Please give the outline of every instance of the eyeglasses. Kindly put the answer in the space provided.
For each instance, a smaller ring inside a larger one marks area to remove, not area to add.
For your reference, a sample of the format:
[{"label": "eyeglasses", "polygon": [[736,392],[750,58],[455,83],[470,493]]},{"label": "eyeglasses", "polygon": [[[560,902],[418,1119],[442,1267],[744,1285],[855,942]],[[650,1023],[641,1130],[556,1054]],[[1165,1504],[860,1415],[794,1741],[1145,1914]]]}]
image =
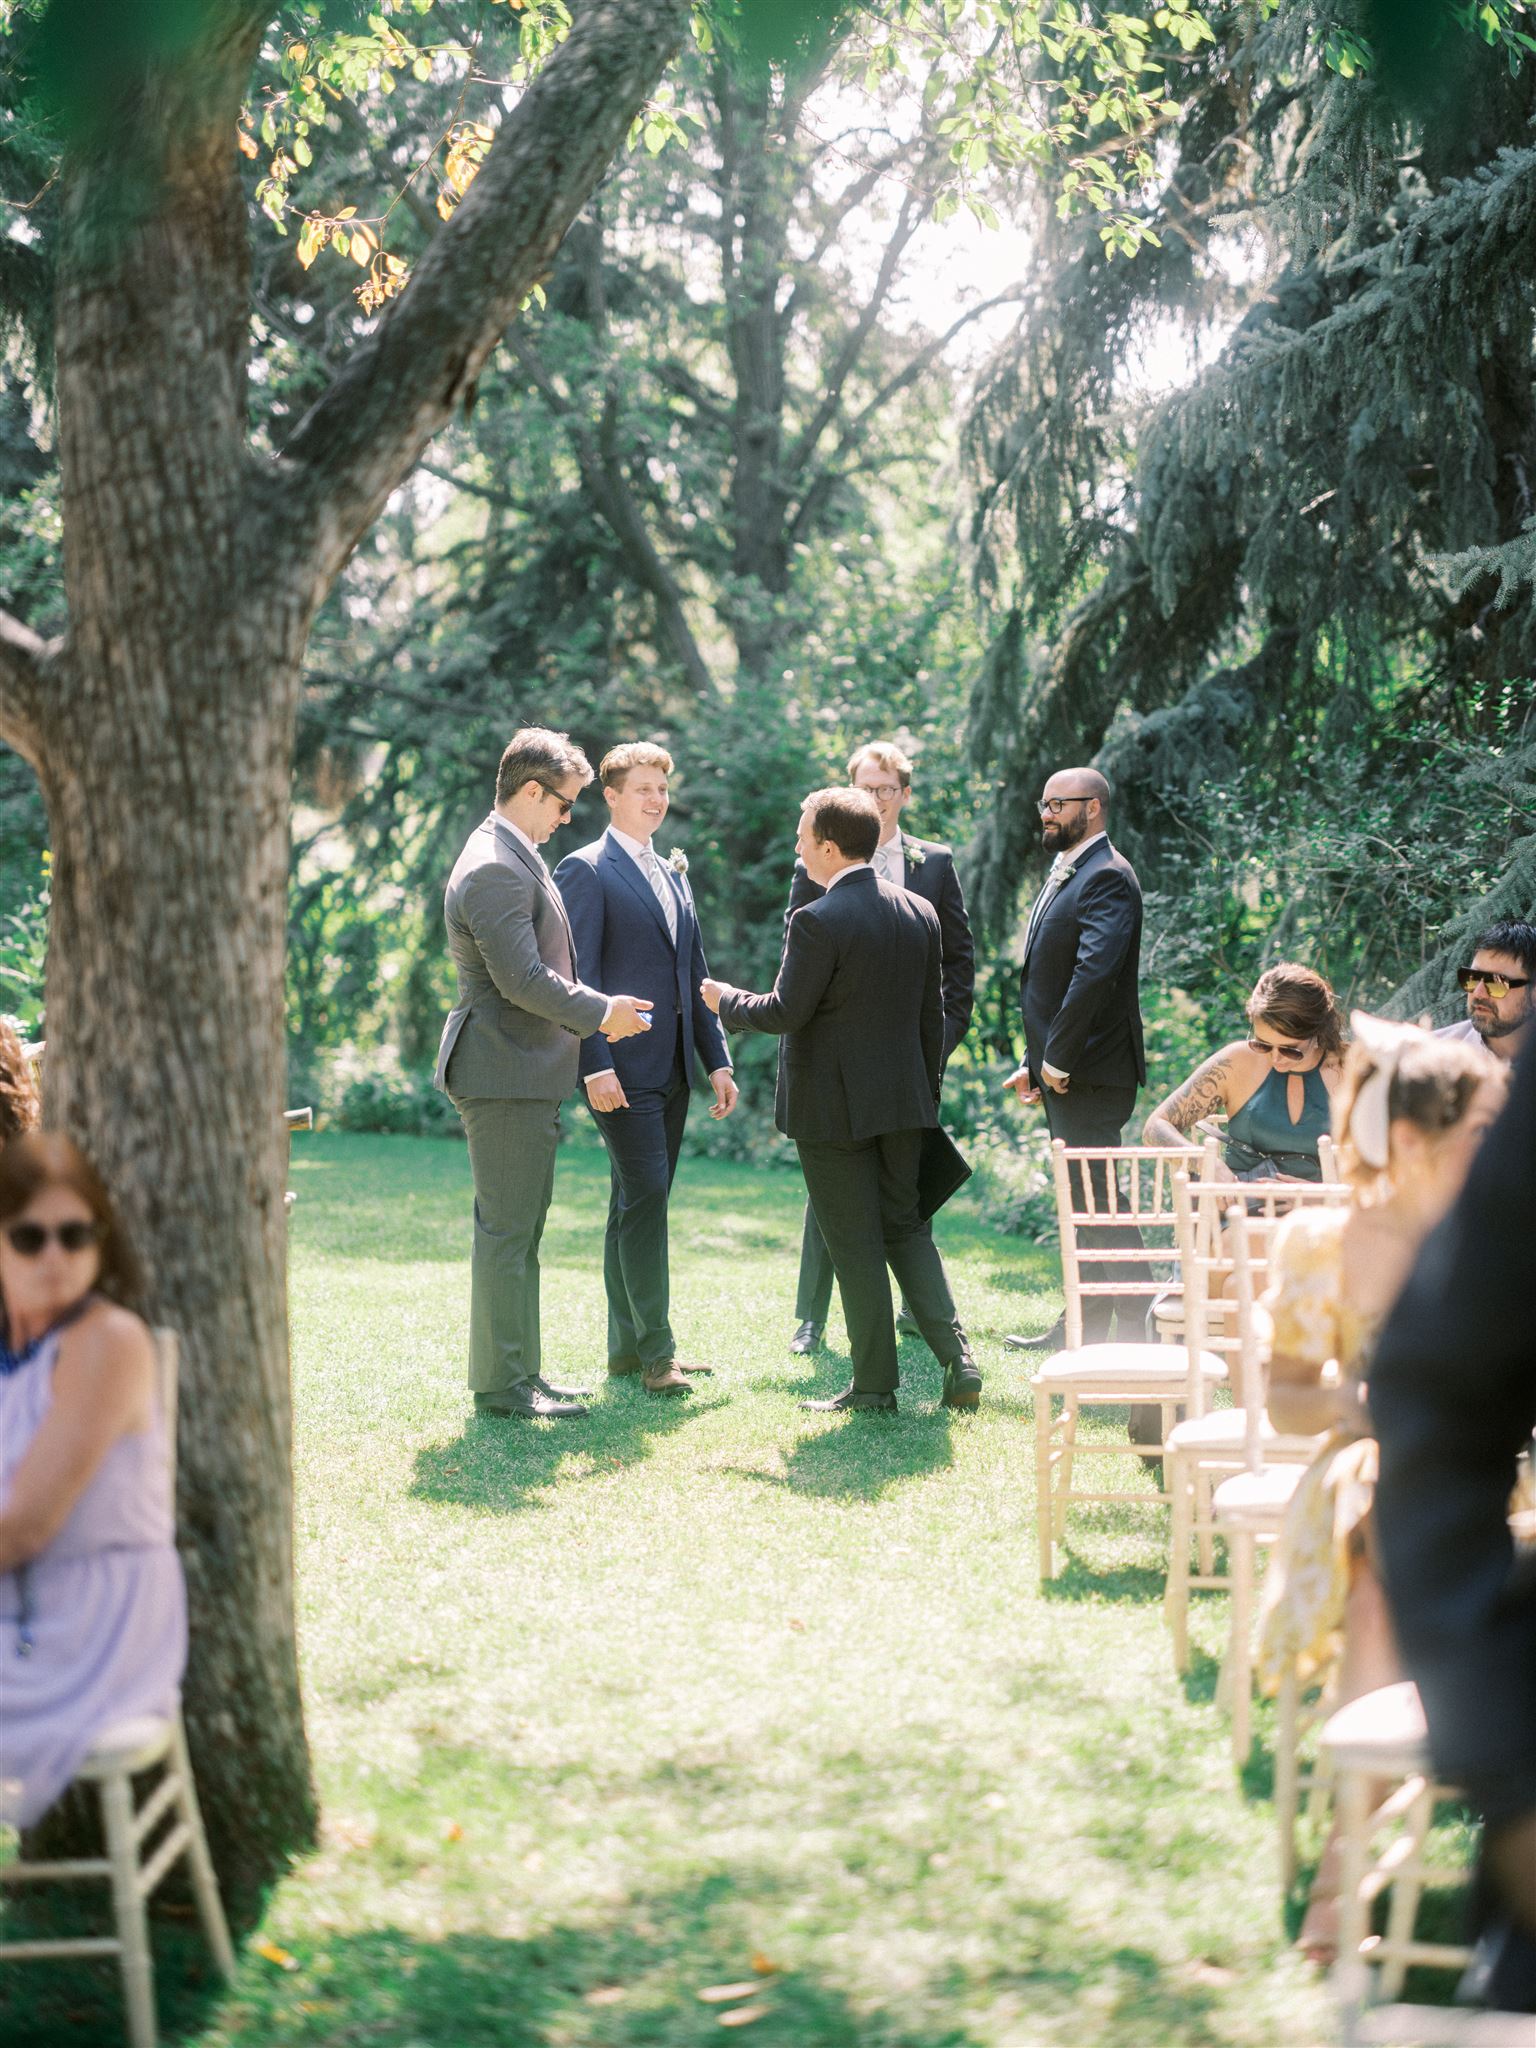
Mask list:
[{"label": "eyeglasses", "polygon": [[902,785],[886,783],[876,786],[867,786],[864,791],[881,803],[892,801],[902,793]]},{"label": "eyeglasses", "polygon": [[1530,978],[1512,976],[1481,970],[1468,966],[1457,970],[1456,979],[1461,989],[1468,994],[1481,985],[1493,1001],[1501,1001],[1512,989],[1530,986]]},{"label": "eyeglasses", "polygon": [[70,1220],[55,1227],[29,1221],[16,1222],[6,1227],[5,1234],[12,1249],[20,1256],[30,1258],[40,1255],[52,1240],[66,1253],[77,1254],[97,1243],[100,1234],[98,1225],[94,1221]]},{"label": "eyeglasses", "polygon": [[1082,797],[1059,798],[1043,799],[1037,806],[1039,815],[1060,816],[1067,803],[1086,803],[1094,801],[1094,798]]},{"label": "eyeglasses", "polygon": [[551,797],[559,807],[562,818],[568,818],[571,814],[574,807],[574,799],[569,799],[563,796],[560,791],[540,779],[540,787],[544,790],[545,794]]},{"label": "eyeglasses", "polygon": [[1272,1042],[1251,1036],[1246,1040],[1249,1049],[1259,1054],[1271,1057],[1279,1062],[1298,1062],[1306,1056],[1307,1042],[1295,1043]]}]

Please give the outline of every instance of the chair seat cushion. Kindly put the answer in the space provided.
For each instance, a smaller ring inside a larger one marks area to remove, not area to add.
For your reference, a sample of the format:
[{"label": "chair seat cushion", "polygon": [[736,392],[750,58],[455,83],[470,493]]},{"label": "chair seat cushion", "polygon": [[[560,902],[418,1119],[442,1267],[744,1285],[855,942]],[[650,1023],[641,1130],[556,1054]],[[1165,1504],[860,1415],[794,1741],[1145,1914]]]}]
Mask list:
[{"label": "chair seat cushion", "polygon": [[1305,1465],[1295,1464],[1267,1466],[1257,1473],[1239,1472],[1226,1479],[1215,1489],[1212,1505],[1216,1520],[1254,1527],[1277,1527],[1305,1470]]},{"label": "chair seat cushion", "polygon": [[[1245,1423],[1241,1408],[1227,1408],[1180,1422],[1167,1438],[1167,1448],[1172,1451],[1223,1452],[1230,1450],[1240,1455],[1244,1443]],[[1309,1458],[1315,1451],[1320,1440],[1314,1437],[1280,1436],[1266,1418],[1261,1423],[1260,1437],[1266,1460]]]},{"label": "chair seat cushion", "polygon": [[1416,1686],[1408,1680],[1367,1693],[1335,1711],[1323,1728],[1320,1741],[1339,1767],[1405,1776],[1428,1768],[1429,1756],[1426,1723]]},{"label": "chair seat cushion", "polygon": [[160,1716],[142,1715],[109,1725],[95,1739],[77,1775],[85,1778],[143,1768],[159,1759],[169,1747],[174,1730],[174,1721]]},{"label": "chair seat cushion", "polygon": [[[1056,1387],[1102,1383],[1130,1388],[1141,1386],[1173,1387],[1171,1398],[1180,1398],[1188,1378],[1187,1357],[1181,1348],[1155,1344],[1111,1342],[1055,1352],[1035,1376],[1034,1384]],[[1201,1373],[1209,1384],[1226,1380],[1226,1363],[1210,1353],[1201,1354]]]}]

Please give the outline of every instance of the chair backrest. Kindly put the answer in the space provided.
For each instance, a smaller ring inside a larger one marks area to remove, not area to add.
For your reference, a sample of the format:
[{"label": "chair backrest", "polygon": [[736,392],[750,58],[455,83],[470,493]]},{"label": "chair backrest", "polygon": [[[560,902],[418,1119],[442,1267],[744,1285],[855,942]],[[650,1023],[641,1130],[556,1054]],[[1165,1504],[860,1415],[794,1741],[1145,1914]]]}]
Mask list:
[{"label": "chair backrest", "polygon": [[[1179,1174],[1202,1166],[1213,1175],[1217,1148],[1213,1139],[1203,1147],[1069,1147],[1058,1139],[1052,1145],[1053,1173],[1062,1257],[1067,1348],[1081,1348],[1083,1300],[1094,1296],[1156,1298],[1179,1276],[1180,1258],[1173,1186]],[[1131,1269],[1124,1276],[1095,1281],[1083,1280],[1083,1263]]]},{"label": "chair backrest", "polygon": [[[1233,1181],[1182,1178],[1175,1189],[1183,1259],[1185,1338],[1190,1366],[1189,1395],[1192,1415],[1204,1413],[1204,1380],[1197,1367],[1201,1351],[1226,1358],[1234,1397],[1248,1413],[1250,1434],[1261,1432],[1264,1400],[1259,1318],[1250,1312],[1246,1320],[1240,1304],[1244,1284],[1255,1306],[1266,1282],[1271,1241],[1283,1218],[1297,1208],[1347,1205],[1352,1191],[1343,1184],[1263,1181],[1243,1184],[1239,1199]],[[1233,1210],[1241,1211],[1246,1227],[1237,1239],[1229,1226]]]},{"label": "chair backrest", "polygon": [[167,1470],[173,1525],[175,1520],[179,1381],[179,1339],[176,1331],[166,1327],[157,1327],[151,1332],[156,1356],[156,1379],[167,1450]]}]

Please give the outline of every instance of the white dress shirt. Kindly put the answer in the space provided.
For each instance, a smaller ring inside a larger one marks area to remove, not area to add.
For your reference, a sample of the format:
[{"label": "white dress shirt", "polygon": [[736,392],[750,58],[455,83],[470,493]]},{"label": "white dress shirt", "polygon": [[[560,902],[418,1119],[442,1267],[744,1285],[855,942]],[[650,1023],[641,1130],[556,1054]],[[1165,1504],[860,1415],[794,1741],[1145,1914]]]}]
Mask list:
[{"label": "white dress shirt", "polygon": [[871,867],[871,862],[858,861],[850,863],[838,871],[825,886],[827,892],[850,875]]},{"label": "white dress shirt", "polygon": [[661,908],[672,940],[676,944],[678,920],[678,899],[670,884],[660,872],[664,864],[655,853],[651,840],[638,840],[610,825],[609,834],[639,867]]},{"label": "white dress shirt", "polygon": [[899,830],[879,844],[870,864],[880,878],[897,887],[904,887],[906,880],[905,859]]}]

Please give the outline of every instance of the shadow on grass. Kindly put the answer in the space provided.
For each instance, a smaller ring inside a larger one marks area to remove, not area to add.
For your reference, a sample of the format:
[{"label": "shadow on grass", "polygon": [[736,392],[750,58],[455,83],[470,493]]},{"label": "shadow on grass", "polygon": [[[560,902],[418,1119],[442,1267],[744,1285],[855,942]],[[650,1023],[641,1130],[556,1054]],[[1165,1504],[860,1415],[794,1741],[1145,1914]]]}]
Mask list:
[{"label": "shadow on grass", "polygon": [[1090,1600],[1136,1605],[1148,1605],[1163,1599],[1167,1573],[1159,1566],[1133,1565],[1114,1566],[1106,1569],[1093,1566],[1074,1552],[1066,1550],[1066,1560],[1054,1578],[1041,1584],[1042,1596],[1048,1600],[1072,1602]]},{"label": "shadow on grass", "polygon": [[1192,1648],[1189,1666],[1181,1676],[1180,1681],[1185,1699],[1190,1705],[1209,1705],[1214,1702],[1221,1669],[1220,1660],[1197,1648]]},{"label": "shadow on grass", "polygon": [[[671,1433],[724,1403],[724,1395],[712,1399],[696,1390],[685,1396],[655,1397],[626,1382],[611,1383],[608,1397],[595,1403],[584,1418],[538,1423],[469,1413],[458,1439],[425,1446],[416,1453],[410,1496],[434,1504],[490,1508],[509,1515],[537,1505],[537,1494],[558,1484],[567,1488],[647,1457],[651,1439]],[[588,1460],[584,1471],[573,1471],[569,1461],[575,1453]]]},{"label": "shadow on grass", "polygon": [[[971,2048],[996,2040],[997,2010],[1014,2008],[1021,2023],[1045,2016],[1053,2040],[1091,1988],[1094,2006],[1077,2014],[1097,2048],[1137,2048],[1149,2039],[1178,2042],[1181,2048],[1216,2048],[1211,1994],[1196,1981],[1181,1982],[1146,1948],[1104,1945],[1071,1926],[1057,1901],[1032,1901],[1020,1912],[1010,1966],[986,1970],[953,1960],[923,1986],[893,1985],[884,2000],[850,1996],[809,1969],[755,1972],[753,1926],[780,1886],[759,1869],[726,1869],[593,1915],[581,1925],[558,1925],[520,1937],[465,1931],[430,1940],[395,1926],[317,1933],[290,1973],[249,1957],[224,2009],[178,1936],[155,1927],[160,2014],[168,2043],[207,2035],[248,2048],[329,2048],[341,2040],[385,2048],[430,2043],[457,2048],[541,2048],[552,2042],[620,2048],[701,2048],[720,2039],[722,2016],[753,2007],[752,2041],[774,2048]],[[99,2048],[122,2037],[121,2010],[111,1965],[75,1966],[71,1973],[41,1972],[31,2000],[20,1994],[15,1971],[0,1990],[0,2019],[7,2048]],[[969,2005],[988,2012],[984,2033],[959,2014]],[[701,2001],[699,1992],[715,1986],[735,1988],[734,1997]],[[901,2008],[914,1995],[922,2016],[906,2017]]]}]

